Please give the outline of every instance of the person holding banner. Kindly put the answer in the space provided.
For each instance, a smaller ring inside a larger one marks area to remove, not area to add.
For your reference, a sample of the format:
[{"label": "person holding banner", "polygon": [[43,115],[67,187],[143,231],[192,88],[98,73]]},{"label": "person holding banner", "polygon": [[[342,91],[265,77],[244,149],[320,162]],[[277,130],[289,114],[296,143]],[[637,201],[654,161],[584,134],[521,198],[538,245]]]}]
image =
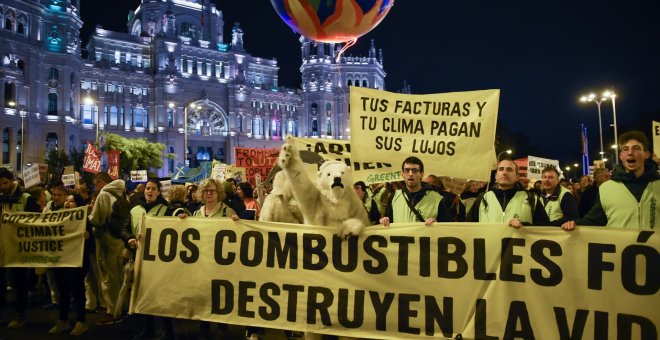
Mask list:
[{"label": "person holding banner", "polygon": [[[137,237],[142,219],[144,215],[157,216],[166,216],[170,211],[168,203],[161,194],[161,185],[160,181],[153,179],[149,179],[144,187],[143,194],[136,200],[135,205],[130,212],[131,218],[124,226],[122,230],[121,237],[127,248],[131,251],[133,256],[138,245]],[[150,339],[155,337],[155,317],[148,315],[144,315],[144,328],[132,338],[135,339]],[[176,339],[173,323],[171,318],[161,318],[163,326],[163,334],[161,339]],[[120,294],[124,293],[128,294],[128,290],[121,289]],[[122,300],[121,296],[118,300]]]},{"label": "person holding banner", "polygon": [[[193,218],[230,218],[235,221],[239,220],[239,217],[234,210],[223,203],[225,196],[225,187],[215,179],[209,178],[200,183],[199,190],[201,191],[203,204],[199,209],[193,213]],[[200,324],[200,329],[201,337],[210,338],[210,323],[203,321]],[[220,323],[218,323],[218,329],[222,332],[226,332],[228,329],[228,325]],[[180,214],[179,217],[184,218],[188,216],[184,214]]]},{"label": "person holding banner", "polygon": [[[82,262],[82,266],[69,268],[52,268],[55,278],[56,286],[59,291],[59,317],[54,326],[49,330],[49,334],[53,335],[61,333],[69,329],[70,326],[68,320],[71,298],[73,298],[73,303],[76,313],[76,322],[74,327],[71,331],[69,335],[78,336],[87,332],[88,328],[86,322],[85,299],[85,289],[84,282],[86,274],[89,268],[89,260],[88,253],[90,249],[89,242],[89,234],[90,230],[85,233],[85,238]],[[75,203],[72,199],[67,205],[67,192],[62,182],[54,183],[51,189],[52,195],[52,201],[48,203],[44,212],[55,211],[62,209],[71,209],[76,207]]]},{"label": "person holding banner", "polygon": [[412,156],[405,159],[402,164],[402,171],[401,176],[404,180],[405,184],[404,188],[395,192],[391,199],[387,204],[385,216],[379,219],[379,223],[388,228],[390,223],[401,222],[423,222],[426,226],[430,226],[435,222],[451,222],[452,219],[446,205],[442,202],[443,198],[440,194],[430,189],[422,187],[421,183],[424,176],[424,166],[422,161],[416,157]]},{"label": "person holding banner", "polygon": [[536,225],[538,226],[549,225],[548,217],[541,203],[532,192],[526,191],[522,187],[518,181],[518,168],[515,162],[508,159],[504,159],[499,162],[497,166],[495,178],[498,187],[486,192],[476,200],[467,219],[468,222],[491,223],[507,223],[510,227],[519,228],[525,225]]},{"label": "person holding banner", "polygon": [[111,216],[114,202],[119,199],[125,199],[125,182],[119,179],[114,181],[108,173],[100,172],[94,176],[94,184],[99,192],[89,215],[89,219],[94,231],[98,280],[102,297],[106,307],[106,313],[97,317],[96,324],[101,325],[113,324],[119,320],[114,317],[116,301],[123,279],[123,255],[124,245],[121,239],[115,238],[112,234],[107,223]]},{"label": "person holding banner", "polygon": [[540,197],[551,224],[552,225],[560,226],[564,222],[578,218],[578,208],[576,198],[570,192],[570,191],[559,185],[559,172],[554,166],[550,165],[541,170],[542,186]]},{"label": "person holding banner", "polygon": [[566,230],[572,230],[578,225],[585,225],[645,229],[654,229],[658,224],[658,218],[660,214],[660,175],[658,175],[658,165],[652,160],[647,137],[641,131],[631,130],[619,136],[621,164],[617,164],[609,181],[604,182],[599,188],[598,196],[592,209],[582,218],[565,222],[561,227]]},{"label": "person holding banner", "polygon": [[[41,209],[34,198],[28,193],[23,191],[14,179],[14,174],[6,168],[0,168],[0,214],[3,212],[35,212],[40,213]],[[28,299],[28,280],[29,268],[0,268],[0,303],[4,304],[6,295],[6,290],[4,286],[6,281],[5,275],[8,271],[13,281],[11,285],[16,293],[16,305],[15,303],[16,314],[15,318],[10,321],[6,328],[14,329],[22,327],[27,321],[25,311]]]}]

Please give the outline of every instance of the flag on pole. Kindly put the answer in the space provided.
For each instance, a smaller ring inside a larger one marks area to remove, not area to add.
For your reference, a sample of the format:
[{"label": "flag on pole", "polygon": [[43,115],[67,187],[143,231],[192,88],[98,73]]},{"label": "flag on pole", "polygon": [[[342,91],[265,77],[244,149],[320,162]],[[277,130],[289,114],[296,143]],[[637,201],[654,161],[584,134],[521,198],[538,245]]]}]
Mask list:
[{"label": "flag on pole", "polygon": [[590,173],[590,169],[588,149],[587,128],[582,123],[581,125],[580,134],[581,142],[582,164],[582,175],[589,175]]},{"label": "flag on pole", "polygon": [[586,133],[586,127],[584,127],[584,124],[581,124],[581,150],[583,155],[586,155],[588,152],[588,143]]}]

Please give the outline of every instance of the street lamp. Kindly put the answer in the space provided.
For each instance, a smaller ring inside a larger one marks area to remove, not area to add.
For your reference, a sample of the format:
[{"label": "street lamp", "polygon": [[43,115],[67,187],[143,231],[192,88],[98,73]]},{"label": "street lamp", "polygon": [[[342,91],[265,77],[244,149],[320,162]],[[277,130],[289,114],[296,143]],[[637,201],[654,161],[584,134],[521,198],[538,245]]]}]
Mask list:
[{"label": "street lamp", "polygon": [[580,101],[584,103],[590,101],[596,103],[598,108],[599,129],[600,135],[600,144],[601,150],[600,148],[601,160],[603,157],[603,140],[602,125],[601,108],[601,104],[604,100],[608,99],[604,97],[598,98],[597,97],[594,93],[590,93],[589,95],[581,96]]},{"label": "street lamp", "polygon": [[616,149],[614,155],[615,153],[615,157],[616,163],[617,165],[619,161],[618,156],[618,138],[617,127],[616,110],[615,101],[616,95],[613,91],[609,91],[609,90],[604,92],[603,96],[607,98],[611,98],[613,111],[613,119],[614,133]]},{"label": "street lamp", "polygon": [[[96,110],[96,141],[98,144],[99,134],[99,125],[100,121],[99,110]],[[84,99],[84,103],[88,105],[90,105],[91,110],[94,110],[95,106],[95,102],[94,99],[87,95]],[[92,114],[94,113],[93,111]]]},{"label": "street lamp", "polygon": [[506,153],[510,155],[512,154],[512,150],[510,149],[506,149],[508,150],[503,151],[499,153],[498,152],[497,158],[497,162],[499,163],[501,155],[505,153]]}]

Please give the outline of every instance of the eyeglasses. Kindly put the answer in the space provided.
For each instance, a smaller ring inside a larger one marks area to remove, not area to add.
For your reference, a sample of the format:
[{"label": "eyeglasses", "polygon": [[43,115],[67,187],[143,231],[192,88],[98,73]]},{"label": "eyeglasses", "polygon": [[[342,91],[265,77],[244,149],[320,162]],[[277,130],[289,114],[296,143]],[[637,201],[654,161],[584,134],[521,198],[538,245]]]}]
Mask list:
[{"label": "eyeglasses", "polygon": [[212,189],[205,189],[201,191],[204,193],[214,193],[218,190]]},{"label": "eyeglasses", "polygon": [[417,168],[404,168],[403,171],[405,173],[411,173],[416,174],[421,172],[421,170]]},{"label": "eyeglasses", "polygon": [[625,146],[621,148],[621,152],[624,153],[642,152],[643,151],[642,146],[639,145],[635,145],[631,147],[627,146]]}]

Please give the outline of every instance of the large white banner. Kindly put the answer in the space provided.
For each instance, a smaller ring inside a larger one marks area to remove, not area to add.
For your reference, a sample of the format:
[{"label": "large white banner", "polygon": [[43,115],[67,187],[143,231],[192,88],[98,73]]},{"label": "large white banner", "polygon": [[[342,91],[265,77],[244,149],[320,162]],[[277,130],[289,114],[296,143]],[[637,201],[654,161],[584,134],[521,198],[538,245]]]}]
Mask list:
[{"label": "large white banner", "polygon": [[3,212],[1,216],[0,234],[2,246],[2,267],[82,267],[82,262],[85,226],[86,222],[87,207],[62,210],[47,213]]},{"label": "large white banner", "polygon": [[[436,174],[452,177],[488,181],[496,157],[494,145],[499,103],[499,90],[489,90],[420,95],[411,95],[395,93],[359,87],[351,87],[350,100],[351,110],[350,114],[352,157],[353,162],[375,165],[382,163],[391,164],[397,171],[401,171],[402,162],[406,157],[415,156],[423,161],[426,174]],[[368,176],[382,173],[382,169],[376,166],[372,169],[354,172],[354,179],[372,183]]]},{"label": "large white banner", "polygon": [[431,228],[419,223],[368,227],[363,235],[344,241],[334,236],[335,228],[304,225],[208,219],[147,217],[141,232],[130,310],[136,313],[376,339],[435,339],[443,337],[555,339],[568,338],[599,339],[614,338],[623,339],[656,338],[660,317],[657,307],[660,302],[658,273],[660,237],[651,231],[579,227],[574,233],[548,227],[527,227],[517,230],[501,224],[436,223]]}]

